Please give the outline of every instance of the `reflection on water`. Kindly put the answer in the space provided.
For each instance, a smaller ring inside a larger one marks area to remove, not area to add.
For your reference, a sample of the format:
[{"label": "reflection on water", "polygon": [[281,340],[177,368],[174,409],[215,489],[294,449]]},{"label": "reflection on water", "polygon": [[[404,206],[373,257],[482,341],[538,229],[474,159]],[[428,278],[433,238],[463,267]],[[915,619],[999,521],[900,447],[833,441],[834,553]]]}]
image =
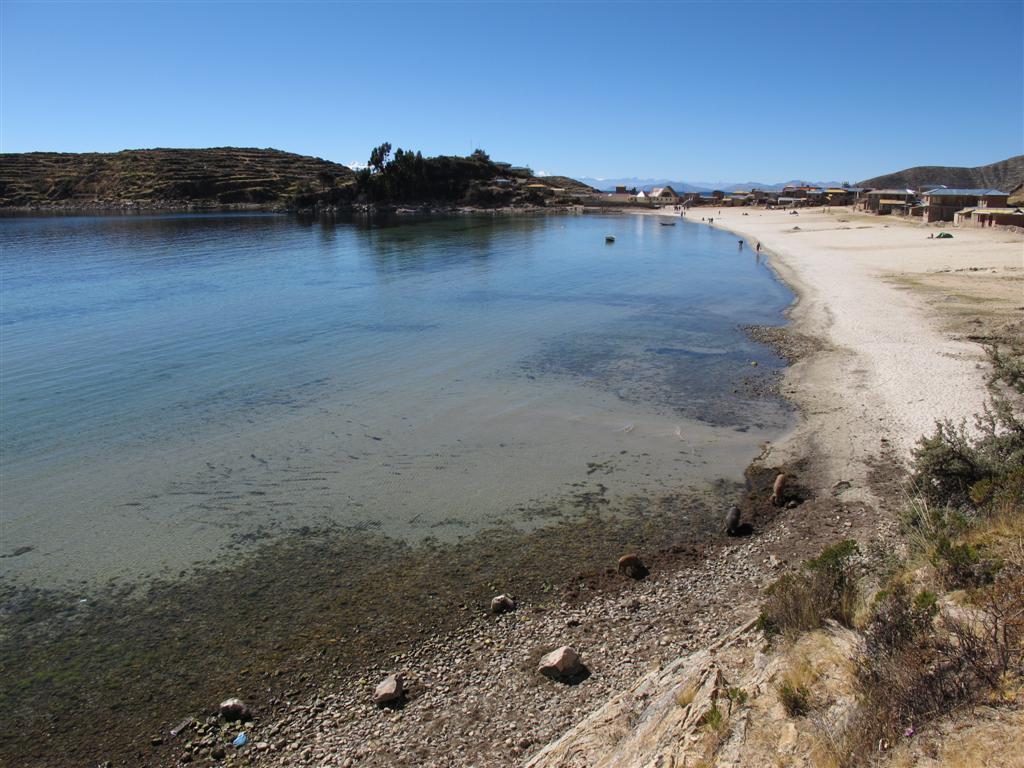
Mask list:
[{"label": "reflection on water", "polygon": [[3,553],[6,573],[21,581],[47,584],[172,574],[215,557],[226,544],[262,533],[326,524],[378,530],[409,540],[458,537],[497,520],[534,526],[538,512],[574,494],[594,463],[611,468],[601,479],[610,505],[630,494],[703,484],[722,476],[734,478],[760,445],[787,425],[783,406],[756,395],[750,379],[769,376],[779,361],[741,336],[737,324],[776,321],[791,295],[729,235],[684,222],[670,229],[643,217],[475,217],[395,221],[306,220],[263,214],[198,215],[2,218],[2,362]]}]

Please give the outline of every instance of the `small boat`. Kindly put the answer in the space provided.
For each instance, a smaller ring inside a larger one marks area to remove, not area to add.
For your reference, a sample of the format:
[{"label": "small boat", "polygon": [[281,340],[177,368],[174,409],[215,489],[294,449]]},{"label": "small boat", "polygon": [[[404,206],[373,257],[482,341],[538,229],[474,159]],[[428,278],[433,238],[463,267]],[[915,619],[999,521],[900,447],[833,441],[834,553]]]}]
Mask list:
[{"label": "small boat", "polygon": [[677,222],[671,221],[673,222],[663,222],[665,221],[659,223],[663,226],[675,226]]},{"label": "small boat", "polygon": [[614,243],[616,238],[612,235],[606,235],[605,238],[605,242],[608,243]]}]

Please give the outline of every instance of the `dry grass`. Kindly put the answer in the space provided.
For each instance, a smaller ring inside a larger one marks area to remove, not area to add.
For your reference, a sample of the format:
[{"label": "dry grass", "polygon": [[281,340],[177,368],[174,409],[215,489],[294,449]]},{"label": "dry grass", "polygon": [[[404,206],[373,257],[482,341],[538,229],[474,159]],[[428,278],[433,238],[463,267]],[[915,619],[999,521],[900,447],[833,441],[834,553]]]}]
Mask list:
[{"label": "dry grass", "polygon": [[697,687],[691,684],[689,686],[682,688],[675,693],[673,698],[676,704],[682,708],[684,708],[691,704],[695,697],[697,692]]},{"label": "dry grass", "polygon": [[812,708],[811,691],[819,676],[810,664],[805,659],[798,659],[791,664],[782,675],[780,680],[776,687],[776,693],[787,714],[791,717],[798,717],[808,714]]}]

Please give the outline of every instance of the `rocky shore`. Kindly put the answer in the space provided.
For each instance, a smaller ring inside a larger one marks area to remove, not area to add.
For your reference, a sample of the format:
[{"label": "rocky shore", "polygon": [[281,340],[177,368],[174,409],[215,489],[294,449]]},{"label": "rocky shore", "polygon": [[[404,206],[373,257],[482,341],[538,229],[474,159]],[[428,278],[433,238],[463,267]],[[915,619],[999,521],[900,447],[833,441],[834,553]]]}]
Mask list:
[{"label": "rocky shore", "polygon": [[[288,702],[283,714],[233,725],[213,717],[191,721],[167,747],[175,749],[179,761],[207,764],[243,732],[247,745],[226,750],[227,764],[271,766],[508,766],[529,758],[644,674],[661,668],[681,656],[707,647],[756,618],[758,593],[814,543],[848,535],[876,539],[878,522],[861,504],[845,505],[839,492],[793,505],[774,519],[759,518],[750,537],[722,538],[699,560],[653,562],[650,575],[640,580],[617,574],[619,585],[582,602],[567,599],[551,606],[521,601],[513,611],[489,616],[480,611],[464,629],[420,643],[411,652],[384,659],[349,679],[337,681]],[[537,668],[541,656],[564,644],[577,650],[587,671],[586,677],[568,683],[542,675]],[[395,706],[375,705],[374,689],[388,674],[403,674],[406,694]],[[744,501],[748,508],[769,494],[766,471]],[[742,644],[754,649],[759,645],[757,633],[747,633]],[[807,522],[826,511],[827,517],[818,525]]]}]

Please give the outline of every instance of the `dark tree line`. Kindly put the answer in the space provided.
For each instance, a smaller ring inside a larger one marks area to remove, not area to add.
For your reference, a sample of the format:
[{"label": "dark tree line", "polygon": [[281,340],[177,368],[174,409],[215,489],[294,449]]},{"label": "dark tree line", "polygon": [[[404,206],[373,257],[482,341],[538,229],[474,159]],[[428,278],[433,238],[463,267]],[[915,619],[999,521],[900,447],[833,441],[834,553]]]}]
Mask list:
[{"label": "dark tree line", "polygon": [[296,191],[292,203],[295,208],[308,208],[318,205],[342,205],[361,202],[381,204],[458,203],[500,204],[512,197],[512,191],[507,185],[503,187],[487,183],[503,176],[533,176],[529,169],[512,169],[506,164],[497,164],[481,149],[466,157],[454,156],[424,157],[421,152],[398,148],[393,151],[391,143],[385,142],[371,150],[368,165],[356,173],[354,183],[336,186],[336,179],[329,173],[319,173],[316,186],[310,183],[303,185]]},{"label": "dark tree line", "polygon": [[396,149],[392,155],[390,143],[383,143],[371,152],[369,166],[358,173],[356,179],[356,194],[369,202],[384,203],[400,203],[429,201],[452,202],[463,200],[474,182],[491,180],[500,175],[500,170],[481,149],[467,157],[447,156],[425,157],[418,151]]}]

